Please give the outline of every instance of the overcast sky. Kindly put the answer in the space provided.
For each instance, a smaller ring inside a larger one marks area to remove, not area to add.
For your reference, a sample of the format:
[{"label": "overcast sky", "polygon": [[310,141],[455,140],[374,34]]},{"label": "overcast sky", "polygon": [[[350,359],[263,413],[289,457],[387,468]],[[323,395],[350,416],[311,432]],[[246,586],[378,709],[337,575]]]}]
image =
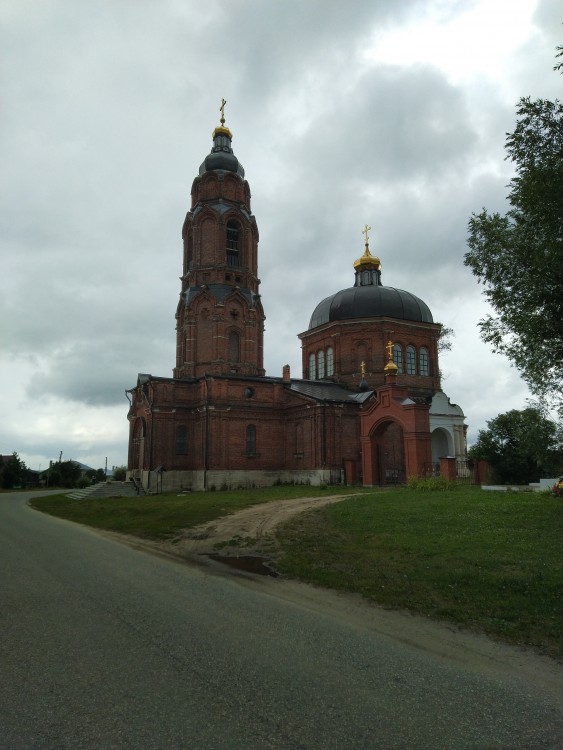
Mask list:
[{"label": "overcast sky", "polygon": [[61,453],[95,468],[126,464],[128,433],[126,389],[135,386],[138,372],[170,377],[175,363],[175,318],[182,261],[181,228],[190,203],[191,183],[210,148],[223,96],[235,153],[246,170],[260,234],[259,271],[266,318],[265,365],[268,375],[279,376],[287,362],[294,377],[301,377],[300,334],[319,300],[353,283],[353,261],[363,253],[363,225],[372,225],[370,248],[382,260],[382,284],[407,289],[427,302],[435,319],[455,330],[452,352],[442,357],[443,389],[465,411],[470,444],[491,417],[525,405],[528,389],[508,361],[480,341],[476,323],[487,311],[481,288],[463,263],[469,215],[483,207],[503,212],[512,166],[504,160],[505,133],[513,129],[518,97],[561,99],[561,76],[554,72],[555,47],[563,42],[561,0],[127,0],[2,0],[0,7],[0,335],[0,454],[17,451],[30,468],[44,468]]}]

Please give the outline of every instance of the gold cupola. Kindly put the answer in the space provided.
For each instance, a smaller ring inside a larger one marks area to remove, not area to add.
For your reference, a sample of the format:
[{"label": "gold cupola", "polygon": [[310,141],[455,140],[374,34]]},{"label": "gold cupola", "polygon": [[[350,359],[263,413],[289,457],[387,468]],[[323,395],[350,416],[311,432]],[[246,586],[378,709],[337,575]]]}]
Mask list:
[{"label": "gold cupola", "polygon": [[369,232],[372,228],[366,224],[362,232],[365,238],[364,254],[354,262],[355,278],[355,282],[354,286],[381,286],[381,263],[379,258],[371,255],[369,248]]},{"label": "gold cupola", "polygon": [[363,268],[367,270],[373,269],[380,270],[381,266],[380,258],[371,255],[369,248],[369,232],[372,228],[366,224],[362,233],[365,237],[365,245],[364,254],[353,263],[354,267],[357,271]]}]

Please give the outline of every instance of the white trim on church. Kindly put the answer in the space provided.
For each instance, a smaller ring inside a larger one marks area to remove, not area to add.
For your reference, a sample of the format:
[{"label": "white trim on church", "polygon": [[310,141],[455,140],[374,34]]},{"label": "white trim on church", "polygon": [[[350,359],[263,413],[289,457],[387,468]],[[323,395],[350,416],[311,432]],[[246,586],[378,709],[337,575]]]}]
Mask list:
[{"label": "white trim on church", "polygon": [[430,420],[430,430],[432,437],[432,464],[439,462],[440,457],[451,456],[461,460],[466,459],[467,448],[466,443],[466,426],[464,421],[465,417],[461,407],[451,403],[449,397],[442,391],[438,391],[432,398],[429,416]]}]

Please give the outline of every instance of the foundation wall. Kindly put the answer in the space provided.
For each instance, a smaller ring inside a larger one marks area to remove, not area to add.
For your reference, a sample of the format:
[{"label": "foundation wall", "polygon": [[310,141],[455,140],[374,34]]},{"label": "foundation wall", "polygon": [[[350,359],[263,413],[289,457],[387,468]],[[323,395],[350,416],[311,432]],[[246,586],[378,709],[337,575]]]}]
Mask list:
[{"label": "foundation wall", "polygon": [[344,480],[341,471],[319,470],[273,471],[207,471],[206,475],[201,471],[169,471],[160,473],[154,472],[143,472],[143,486],[147,492],[159,494],[177,492],[189,490],[194,491],[215,491],[273,486],[279,484],[298,484],[314,486],[342,484]]}]

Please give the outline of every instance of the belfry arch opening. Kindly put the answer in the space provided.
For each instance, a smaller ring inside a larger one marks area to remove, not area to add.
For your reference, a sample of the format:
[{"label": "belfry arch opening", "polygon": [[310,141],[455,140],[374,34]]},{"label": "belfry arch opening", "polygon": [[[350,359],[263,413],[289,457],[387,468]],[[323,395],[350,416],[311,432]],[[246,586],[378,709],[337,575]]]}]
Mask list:
[{"label": "belfry arch opening", "polygon": [[227,223],[226,232],[226,253],[227,265],[234,268],[241,266],[241,250],[240,246],[241,234],[240,225],[236,222],[231,220]]}]

